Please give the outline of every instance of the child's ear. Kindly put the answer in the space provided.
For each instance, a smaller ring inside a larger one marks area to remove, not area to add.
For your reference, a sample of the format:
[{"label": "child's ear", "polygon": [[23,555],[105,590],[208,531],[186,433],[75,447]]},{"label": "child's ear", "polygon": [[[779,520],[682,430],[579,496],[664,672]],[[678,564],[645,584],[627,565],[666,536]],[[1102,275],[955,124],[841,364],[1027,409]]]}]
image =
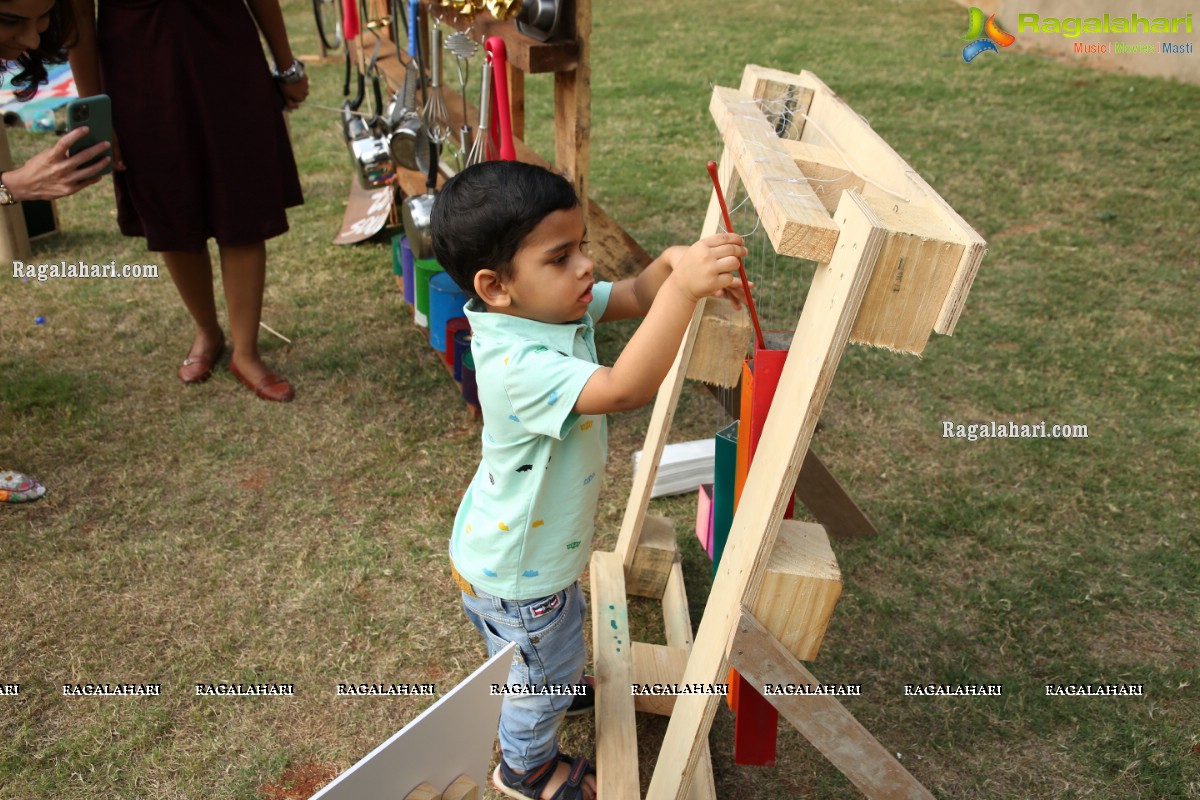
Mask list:
[{"label": "child's ear", "polygon": [[507,289],[502,282],[497,272],[489,269],[478,270],[475,275],[473,283],[475,291],[486,306],[493,307],[507,307],[511,302],[511,298]]}]

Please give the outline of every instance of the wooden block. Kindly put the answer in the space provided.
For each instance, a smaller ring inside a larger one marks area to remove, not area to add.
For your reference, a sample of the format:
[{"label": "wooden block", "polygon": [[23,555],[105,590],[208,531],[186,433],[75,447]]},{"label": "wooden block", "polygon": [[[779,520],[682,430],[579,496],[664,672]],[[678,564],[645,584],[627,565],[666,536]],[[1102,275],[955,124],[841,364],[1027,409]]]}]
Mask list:
[{"label": "wooden block", "polygon": [[[818,750],[862,792],[873,800],[934,800],[932,795],[833,697],[818,695],[773,696],[769,700]],[[820,682],[776,640],[754,616],[743,609],[731,633],[728,658],[756,686],[787,684],[817,686]]]},{"label": "wooden block", "polygon": [[404,796],[404,800],[441,800],[442,794],[437,788],[427,782],[423,782]]},{"label": "wooden block", "polygon": [[798,141],[783,141],[779,144],[793,159],[805,176],[814,192],[831,214],[836,208],[842,192],[849,188],[861,194],[865,186],[865,180],[853,171],[836,149]]},{"label": "wooden block", "polygon": [[776,252],[824,263],[832,256],[839,232],[822,203],[792,159],[777,145],[778,139],[770,123],[757,107],[752,96],[725,87],[715,87],[709,108],[727,147],[733,156],[736,168]]},{"label": "wooden block", "polygon": [[[632,682],[639,685],[674,684],[679,683],[685,669],[689,651],[683,648],[633,642],[633,675]],[[640,712],[669,716],[674,706],[675,695],[639,695],[634,698],[635,709]]]},{"label": "wooden block", "polygon": [[630,633],[623,564],[616,552],[593,552],[590,564],[596,704],[595,709],[596,749],[598,795],[609,800],[639,800],[640,794],[634,700],[630,690],[633,675],[632,658],[633,643]]},{"label": "wooden block", "polygon": [[734,309],[731,303],[717,299],[706,299],[693,355],[687,367],[687,378],[718,386],[730,388],[737,386],[740,375],[740,366],[747,354],[753,338],[753,327],[746,307]]},{"label": "wooden block", "polygon": [[[28,260],[32,251],[22,208],[20,204],[0,207],[0,261],[9,262],[17,260],[24,261]],[[8,141],[6,128],[0,125],[0,171],[11,170],[14,166]]]},{"label": "wooden block", "polygon": [[626,594],[657,599],[662,598],[670,568],[678,556],[674,527],[670,520],[658,515],[646,515],[640,540],[625,582]]},{"label": "wooden block", "polygon": [[442,800],[478,800],[480,794],[478,785],[467,775],[460,776],[448,786],[442,794]]},{"label": "wooden block", "polygon": [[760,591],[751,608],[753,615],[800,661],[814,661],[843,586],[839,567],[825,530],[821,525],[793,520],[784,520],[770,557]]},{"label": "wooden block", "polygon": [[963,244],[946,238],[947,232],[941,219],[927,209],[868,199],[868,204],[889,229],[851,336],[851,341],[915,353],[922,352],[938,321],[944,301],[949,294],[965,249]]}]

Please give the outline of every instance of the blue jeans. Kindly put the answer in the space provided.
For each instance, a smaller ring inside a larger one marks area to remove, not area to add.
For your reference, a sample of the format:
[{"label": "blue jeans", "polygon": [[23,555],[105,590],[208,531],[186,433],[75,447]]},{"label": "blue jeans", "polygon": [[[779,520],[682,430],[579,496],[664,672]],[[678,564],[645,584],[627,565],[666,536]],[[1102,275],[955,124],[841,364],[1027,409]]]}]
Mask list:
[{"label": "blue jeans", "polygon": [[[530,600],[510,601],[476,590],[476,598],[464,592],[462,598],[465,613],[485,638],[490,657],[513,641],[518,645],[507,679],[509,685],[540,687],[574,687],[581,681],[586,661],[583,628],[587,605],[577,582],[554,595]],[[572,700],[570,693],[552,695],[509,695],[503,700],[499,728],[499,738],[504,759],[511,768],[523,772],[534,769],[557,756],[557,731]]]}]

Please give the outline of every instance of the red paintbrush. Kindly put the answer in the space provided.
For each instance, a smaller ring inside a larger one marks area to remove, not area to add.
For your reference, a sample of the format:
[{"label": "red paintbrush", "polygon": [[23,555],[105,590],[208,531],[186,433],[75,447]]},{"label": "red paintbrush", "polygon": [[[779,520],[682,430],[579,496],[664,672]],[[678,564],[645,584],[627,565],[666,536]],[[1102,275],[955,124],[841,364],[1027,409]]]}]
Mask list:
[{"label": "red paintbrush", "polygon": [[[756,309],[742,261],[739,258],[738,269],[755,333],[758,348],[765,350],[766,346]],[[718,176],[718,164],[714,161],[709,161],[707,165],[721,210],[726,231],[732,233],[732,224]]]}]

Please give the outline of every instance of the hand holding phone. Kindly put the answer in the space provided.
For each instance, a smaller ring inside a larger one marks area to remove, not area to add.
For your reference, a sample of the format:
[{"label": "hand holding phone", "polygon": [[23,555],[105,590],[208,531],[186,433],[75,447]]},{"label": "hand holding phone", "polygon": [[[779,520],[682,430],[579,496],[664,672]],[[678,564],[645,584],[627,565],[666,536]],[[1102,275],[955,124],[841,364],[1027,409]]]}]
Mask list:
[{"label": "hand holding phone", "polygon": [[[67,104],[67,127],[69,132],[85,126],[89,129],[87,134],[78,142],[71,146],[69,152],[72,156],[101,142],[112,142],[113,134],[110,97],[104,94],[74,99]],[[111,161],[97,174],[102,175],[111,173],[114,166]],[[97,157],[86,166],[96,163],[101,157]]]}]

